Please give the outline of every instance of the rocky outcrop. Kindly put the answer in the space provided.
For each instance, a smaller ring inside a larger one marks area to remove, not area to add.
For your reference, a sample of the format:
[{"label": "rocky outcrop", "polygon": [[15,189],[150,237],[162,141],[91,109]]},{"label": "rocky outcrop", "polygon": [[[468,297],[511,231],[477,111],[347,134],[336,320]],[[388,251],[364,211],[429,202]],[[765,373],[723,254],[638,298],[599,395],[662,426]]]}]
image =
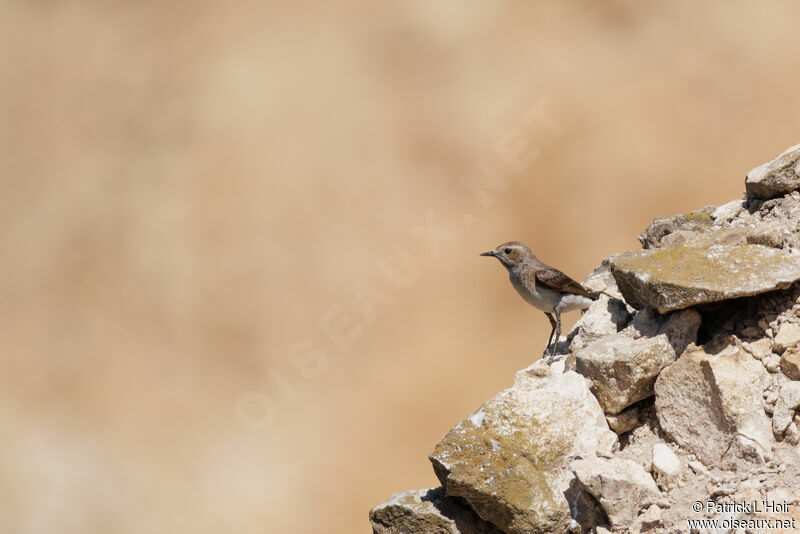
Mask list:
[{"label": "rocky outcrop", "polygon": [[[399,493],[369,513],[375,534],[455,533],[684,532],[687,519],[764,519],[742,510],[693,509],[694,503],[770,501],[800,505],[800,195],[799,144],[748,174],[746,198],[655,221],[639,237],[644,250],[625,253],[604,261],[583,283],[604,294],[592,304],[554,354],[518,373],[512,386],[485,403],[477,412],[459,423],[437,443],[430,458],[442,488]],[[799,506],[774,513],[771,518],[800,521]]]}]

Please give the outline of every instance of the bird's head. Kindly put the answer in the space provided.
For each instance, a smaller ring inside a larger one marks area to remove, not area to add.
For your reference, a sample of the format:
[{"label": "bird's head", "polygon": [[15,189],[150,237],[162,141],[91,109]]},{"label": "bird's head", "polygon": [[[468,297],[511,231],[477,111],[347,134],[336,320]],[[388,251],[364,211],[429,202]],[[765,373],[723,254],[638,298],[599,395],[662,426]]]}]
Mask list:
[{"label": "bird's head", "polygon": [[497,258],[506,268],[510,269],[522,262],[526,259],[533,256],[531,250],[522,242],[513,241],[502,244],[490,251],[479,254],[482,256],[491,256]]}]

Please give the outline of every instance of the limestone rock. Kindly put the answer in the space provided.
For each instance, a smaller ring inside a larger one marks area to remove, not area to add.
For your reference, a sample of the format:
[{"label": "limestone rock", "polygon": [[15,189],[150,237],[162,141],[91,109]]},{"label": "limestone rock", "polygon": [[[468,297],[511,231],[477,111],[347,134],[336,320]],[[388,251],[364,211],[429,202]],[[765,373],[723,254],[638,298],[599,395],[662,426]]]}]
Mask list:
[{"label": "limestone rock", "polygon": [[613,527],[620,527],[628,525],[636,518],[640,510],[664,501],[662,495],[652,477],[637,462],[617,458],[607,459],[591,457],[574,461],[570,467],[586,490],[599,501]]},{"label": "limestone rock", "polygon": [[792,347],[782,354],[780,366],[784,374],[792,380],[800,380],[800,347]]},{"label": "limestone rock", "polygon": [[800,325],[793,323],[783,323],[780,327],[777,334],[774,339],[772,349],[776,354],[783,354],[786,349],[800,343]]},{"label": "limestone rock", "polygon": [[711,217],[714,221],[715,225],[720,225],[729,223],[740,214],[745,207],[743,200],[734,200],[718,207],[711,213]]},{"label": "limestone rock", "polygon": [[642,532],[646,532],[659,526],[662,524],[662,513],[660,507],[654,504],[652,505],[642,514],[635,520],[628,532],[633,532],[637,533]]},{"label": "limestone rock", "polygon": [[662,238],[659,248],[689,247],[700,248],[705,248],[715,245],[728,245],[730,246],[747,244],[749,232],[747,228],[726,228],[722,229],[715,229],[701,232],[680,230]]},{"label": "limestone rock", "polygon": [[687,345],[695,340],[701,320],[700,315],[694,310],[685,310],[666,316],[658,316],[649,309],[639,313],[633,323],[621,332],[603,337],[575,353],[577,371],[591,380],[591,389],[606,413],[616,414],[635,403],[653,395],[653,388],[656,378],[663,368],[674,361],[683,351]]},{"label": "limestone rock", "polygon": [[609,455],[617,436],[609,429],[599,404],[589,390],[583,377],[574,372],[538,377],[525,370],[517,374],[514,385],[488,401],[471,417],[459,423],[440,440],[430,458],[437,476],[449,495],[464,498],[478,515],[509,534],[520,534],[530,532],[567,532],[572,517],[591,516],[591,511],[570,509],[570,502],[592,503],[588,500],[580,501],[580,488],[574,488],[574,478],[568,467],[571,457],[593,455],[598,451]]},{"label": "limestone rock", "polygon": [[788,381],[782,385],[776,402],[774,408],[772,419],[772,429],[776,437],[782,437],[793,420],[794,416],[794,410],[800,407],[800,382],[796,381]]},{"label": "limestone rock", "polygon": [[444,489],[440,488],[408,491],[395,494],[385,503],[377,506],[371,510],[369,515],[374,534],[503,534],[499,530],[481,519],[461,500],[447,496]]},{"label": "limestone rock", "polygon": [[762,461],[764,452],[769,451],[773,442],[768,418],[763,409],[762,393],[769,381],[769,376],[761,363],[745,352],[735,338],[729,338],[709,346],[688,350],[673,364],[662,371],[655,383],[655,406],[659,422],[668,437],[682,448],[693,453],[706,465],[726,466],[741,458],[748,458],[758,462]]},{"label": "limestone rock", "polygon": [[710,473],[704,465],[703,463],[697,460],[687,463],[694,473],[704,476],[710,476]]},{"label": "limestone rock", "polygon": [[717,209],[712,206],[686,214],[683,214],[665,218],[655,218],[650,225],[638,238],[644,249],[659,248],[663,238],[678,231],[700,232],[711,228],[714,222],[710,215]]},{"label": "limestone rock", "polygon": [[614,278],[611,274],[610,269],[610,259],[605,258],[599,266],[594,269],[581,283],[586,288],[598,292],[602,291],[614,297],[620,298],[622,297],[616,285]]},{"label": "limestone rock", "polygon": [[768,358],[763,359],[762,362],[769,373],[777,373],[780,369],[780,356],[775,354],[771,354]]},{"label": "limestone rock", "polygon": [[676,454],[664,443],[656,443],[653,448],[653,458],[652,463],[655,470],[664,475],[669,476],[675,476],[679,474],[680,470],[680,462]]},{"label": "limestone rock", "polygon": [[628,432],[640,424],[640,409],[638,405],[634,405],[617,414],[606,414],[606,419],[611,429],[619,435]]},{"label": "limestone rock", "polygon": [[784,440],[788,443],[792,445],[797,445],[800,441],[800,430],[794,420],[787,428],[784,435]]},{"label": "limestone rock", "polygon": [[800,188],[800,143],[788,149],[771,161],[763,164],[747,173],[745,183],[747,196],[751,198],[770,198],[780,196]]},{"label": "limestone rock", "polygon": [[787,227],[782,224],[778,221],[763,221],[753,225],[746,230],[748,244],[757,244],[775,248],[785,248],[787,244],[791,239],[791,232],[789,232]]},{"label": "limestone rock", "polygon": [[[764,337],[752,342],[743,342],[742,345],[745,350],[758,360],[762,360],[772,354],[771,350],[772,340],[767,337]],[[743,335],[748,334],[755,330],[760,333],[756,327],[747,327],[740,333]]]},{"label": "limestone rock", "polygon": [[569,350],[573,353],[604,337],[614,334],[623,328],[630,322],[631,316],[624,302],[619,299],[609,299],[602,295],[597,301],[593,302],[576,324],[574,329],[576,333],[571,342]]},{"label": "limestone rock", "polygon": [[612,273],[627,303],[637,308],[651,306],[663,313],[705,303],[715,302],[787,288],[800,278],[800,255],[760,245],[747,245],[735,246],[712,246],[708,248],[697,248],[685,247],[627,252],[611,259]]}]

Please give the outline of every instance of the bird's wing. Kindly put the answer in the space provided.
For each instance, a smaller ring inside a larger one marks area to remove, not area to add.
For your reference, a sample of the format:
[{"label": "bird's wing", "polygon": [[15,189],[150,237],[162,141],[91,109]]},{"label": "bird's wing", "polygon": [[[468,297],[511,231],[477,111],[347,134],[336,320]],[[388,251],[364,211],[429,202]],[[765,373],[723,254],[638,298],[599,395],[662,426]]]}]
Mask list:
[{"label": "bird's wing", "polygon": [[557,291],[583,296],[594,300],[598,297],[595,293],[591,292],[562,272],[553,268],[547,268],[538,270],[534,273],[535,277],[536,283]]}]

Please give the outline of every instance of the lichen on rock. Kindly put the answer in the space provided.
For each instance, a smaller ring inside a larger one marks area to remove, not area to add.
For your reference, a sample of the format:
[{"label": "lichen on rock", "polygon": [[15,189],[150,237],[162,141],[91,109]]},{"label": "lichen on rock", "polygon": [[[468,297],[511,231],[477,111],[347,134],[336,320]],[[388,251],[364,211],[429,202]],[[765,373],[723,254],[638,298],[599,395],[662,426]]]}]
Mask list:
[{"label": "lichen on rock", "polygon": [[617,437],[608,427],[600,406],[589,390],[583,378],[575,372],[540,377],[526,370],[518,373],[514,385],[486,403],[471,417],[457,424],[436,446],[430,458],[437,476],[449,495],[464,498],[480,516],[510,534],[521,534],[529,532],[567,532],[573,514],[567,496],[573,476],[567,469],[571,458],[600,453],[610,454]]},{"label": "lichen on rock", "polygon": [[730,246],[714,245],[707,248],[683,247],[627,252],[612,259],[612,272],[619,288],[628,303],[637,308],[650,306],[663,313],[694,306],[758,294],[787,288],[800,279],[800,255],[760,245],[746,245]]}]

